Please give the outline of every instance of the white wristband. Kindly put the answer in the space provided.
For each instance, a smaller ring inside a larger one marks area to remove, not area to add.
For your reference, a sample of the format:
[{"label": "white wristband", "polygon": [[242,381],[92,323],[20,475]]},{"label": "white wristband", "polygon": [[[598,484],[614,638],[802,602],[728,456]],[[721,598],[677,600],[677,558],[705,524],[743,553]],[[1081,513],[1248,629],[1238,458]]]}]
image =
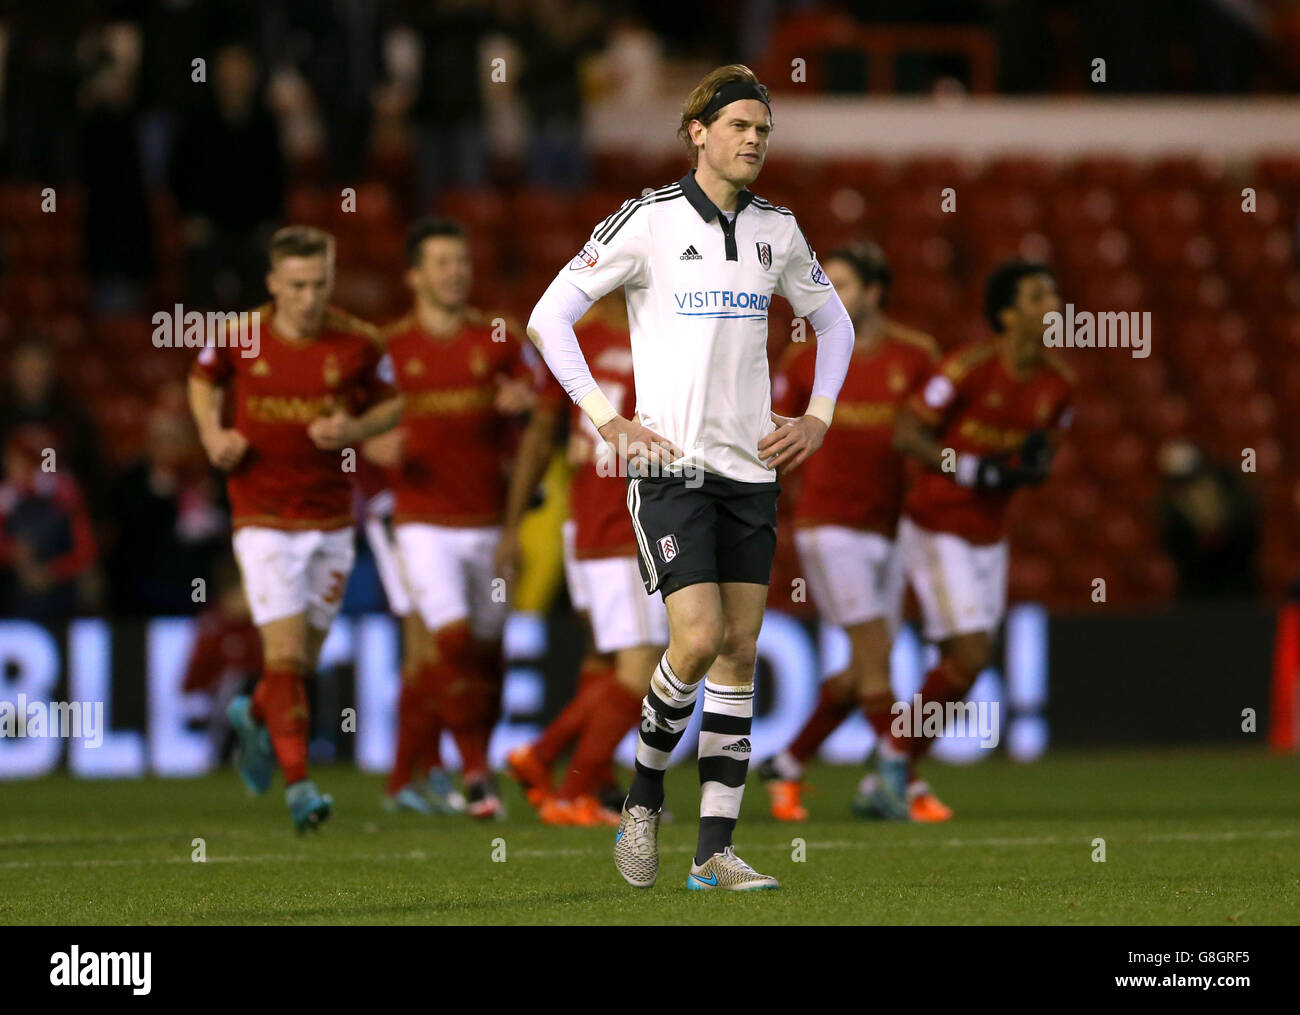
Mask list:
[{"label": "white wristband", "polygon": [[811,398],[805,414],[814,416],[820,420],[829,428],[832,421],[835,403],[833,399],[825,396],[815,396]]},{"label": "white wristband", "polygon": [[954,477],[954,481],[958,486],[969,487],[975,486],[978,477],[979,463],[979,456],[971,453],[958,453]]},{"label": "white wristband", "polygon": [[578,405],[587,415],[597,430],[618,415],[598,387],[579,399]]}]

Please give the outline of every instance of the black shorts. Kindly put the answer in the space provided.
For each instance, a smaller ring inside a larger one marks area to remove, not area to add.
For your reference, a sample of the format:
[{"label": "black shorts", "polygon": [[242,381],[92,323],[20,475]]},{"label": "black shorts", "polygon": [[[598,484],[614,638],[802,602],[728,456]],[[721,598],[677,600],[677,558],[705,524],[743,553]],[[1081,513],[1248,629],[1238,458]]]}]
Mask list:
[{"label": "black shorts", "polygon": [[689,476],[628,477],[627,502],[637,542],[640,571],[648,594],[658,590],[665,599],[673,592],[690,584],[740,582],[768,585],[776,544],[776,524],[779,483],[745,483],[698,469]]}]

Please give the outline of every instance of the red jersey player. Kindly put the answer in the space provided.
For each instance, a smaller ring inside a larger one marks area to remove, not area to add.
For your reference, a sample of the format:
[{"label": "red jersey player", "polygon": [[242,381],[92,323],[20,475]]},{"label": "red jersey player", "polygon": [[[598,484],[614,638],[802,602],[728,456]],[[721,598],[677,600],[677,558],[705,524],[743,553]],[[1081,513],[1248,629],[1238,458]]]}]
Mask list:
[{"label": "red jersey player", "polygon": [[[1016,487],[1044,482],[1049,474],[1055,434],[1069,424],[1071,381],[1064,367],[1043,346],[1044,315],[1061,309],[1055,281],[1047,266],[1012,260],[997,266],[986,283],[985,312],[995,338],[971,344],[950,354],[899,414],[895,440],[901,451],[925,466],[906,494],[899,530],[900,552],[907,578],[917,595],[924,618],[925,636],[939,645],[941,660],[926,676],[920,693],[922,712],[962,700],[991,658],[991,642],[1005,612],[1008,560],[1005,524],[1006,509]],[[879,749],[880,778],[864,804],[885,818],[907,818],[905,792],[907,761],[924,755],[931,739],[918,733],[910,710],[904,709]]]},{"label": "red jersey player", "polygon": [[[776,820],[801,821],[808,815],[800,799],[804,764],[859,704],[879,739],[888,736],[891,719],[890,646],[900,618],[904,586],[895,537],[904,491],[904,462],[892,444],[897,408],[932,371],[940,356],[937,344],[929,337],[883,316],[892,274],[883,253],[875,244],[863,243],[836,251],[825,261],[826,272],[852,318],[856,339],[852,358],[836,411],[836,423],[807,467],[795,509],[795,542],[812,597],[823,620],[844,629],[850,643],[849,667],[823,682],[815,710],[788,748],[758,766]],[[784,413],[808,402],[816,357],[816,345],[794,345],[776,382],[776,411]],[[921,820],[943,820],[946,809],[919,782],[909,787],[912,815]]]},{"label": "red jersey player", "polygon": [[394,530],[412,601],[423,629],[425,663],[410,678],[418,689],[399,705],[398,751],[390,793],[408,781],[410,767],[438,720],[451,732],[461,756],[468,814],[490,819],[503,811],[488,764],[488,741],[499,714],[503,676],[501,641],[508,610],[507,585],[492,567],[506,500],[508,462],[517,436],[509,418],[517,383],[537,377],[525,360],[520,331],[468,305],[472,271],[464,228],[448,219],[418,221],[408,233],[406,282],[415,296],[414,311],[384,330],[397,386],[404,396],[402,435],[389,475],[394,497]]},{"label": "red jersey player", "polygon": [[[661,598],[647,595],[640,577],[635,534],[628,515],[626,483],[614,449],[602,439],[585,413],[573,406],[568,459],[576,467],[569,496],[572,517],[563,528],[566,578],[573,607],[588,617],[595,653],[584,665],[584,678],[573,701],[534,743],[509,754],[509,769],[525,788],[545,825],[618,825],[620,801],[612,810],[596,795],[609,776],[616,745],[641,716],[641,703],[668,639],[667,613]],[[628,410],[635,391],[625,301],[619,289],[599,300],[575,330],[595,382],[617,412]],[[512,483],[503,552],[513,554],[513,535],[529,496],[545,468],[555,430],[553,425],[542,436],[526,438]],[[552,787],[551,767],[563,748],[577,740],[566,774],[558,787]],[[564,390],[551,381],[553,404],[563,404]],[[554,415],[534,418],[558,421]]]},{"label": "red jersey player", "polygon": [[[267,285],[272,305],[259,309],[260,339],[254,356],[221,341],[203,348],[191,372],[189,400],[202,444],[213,464],[226,471],[235,532],[233,543],[252,617],[261,632],[263,672],[251,699],[242,695],[230,704],[229,717],[240,739],[240,772],[251,789],[262,794],[269,788],[274,756],[283,770],[291,816],[301,832],[328,818],[333,804],[307,776],[308,706],[304,678],[313,671],[323,641],[340,605],[354,558],[351,473],[355,470],[355,445],[396,425],[403,405],[386,378],[388,367],[377,330],[327,306],[334,279],[334,238],[318,229],[294,226],[279,230],[271,239]],[[226,392],[233,397],[233,423],[226,427],[221,416]]]}]

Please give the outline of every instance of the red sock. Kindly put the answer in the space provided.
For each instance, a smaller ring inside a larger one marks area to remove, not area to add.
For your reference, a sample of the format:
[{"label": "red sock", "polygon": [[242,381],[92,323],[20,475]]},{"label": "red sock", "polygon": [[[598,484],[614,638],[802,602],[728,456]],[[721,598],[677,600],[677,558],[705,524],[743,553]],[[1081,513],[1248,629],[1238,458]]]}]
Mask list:
[{"label": "red sock", "polygon": [[[434,716],[427,695],[419,685],[417,674],[405,673],[403,678],[398,705],[397,745],[394,763],[386,787],[387,795],[394,795],[410,781],[413,765],[425,747]],[[427,774],[427,767],[421,771]]]},{"label": "red sock", "polygon": [[308,700],[302,675],[297,668],[290,666],[266,666],[253,694],[254,712],[266,726],[287,785],[306,779],[309,724]]},{"label": "red sock", "polygon": [[570,800],[582,795],[593,793],[601,784],[597,781],[602,765],[607,767],[618,744],[628,730],[638,723],[641,713],[642,698],[635,695],[614,680],[605,684],[598,705],[589,711],[583,730],[564,779],[557,792],[558,798]]},{"label": "red sock", "polygon": [[426,776],[429,772],[443,767],[440,746],[440,740],[444,725],[435,710],[431,716],[431,724],[424,739],[417,747],[414,763],[416,773],[421,776]]},{"label": "red sock", "polygon": [[[932,701],[941,705],[963,699],[970,689],[975,675],[968,675],[963,667],[954,659],[943,658],[936,666],[927,673],[920,691],[922,709]],[[906,735],[902,737],[891,735],[891,740],[898,749],[908,754],[914,760],[924,755],[929,749],[932,738],[924,735],[911,737],[912,720],[909,714]]]},{"label": "red sock", "polygon": [[809,759],[836,728],[852,713],[857,704],[851,698],[847,701],[838,700],[837,693],[840,689],[835,687],[836,677],[822,683],[816,707],[802,729],[788,748],[789,753],[802,764]]},{"label": "red sock", "polygon": [[550,765],[581,733],[589,710],[598,705],[603,695],[604,686],[615,678],[613,668],[592,670],[583,677],[576,695],[531,746],[534,755],[544,764]]},{"label": "red sock", "polygon": [[894,704],[892,693],[881,693],[869,695],[863,695],[860,699],[859,703],[868,722],[879,740],[890,737],[890,729],[894,716],[892,709]]},{"label": "red sock", "polygon": [[476,725],[472,727],[452,730],[452,734],[462,761],[462,778],[466,781],[472,781],[486,774],[489,768],[487,754],[489,737],[480,726]]}]

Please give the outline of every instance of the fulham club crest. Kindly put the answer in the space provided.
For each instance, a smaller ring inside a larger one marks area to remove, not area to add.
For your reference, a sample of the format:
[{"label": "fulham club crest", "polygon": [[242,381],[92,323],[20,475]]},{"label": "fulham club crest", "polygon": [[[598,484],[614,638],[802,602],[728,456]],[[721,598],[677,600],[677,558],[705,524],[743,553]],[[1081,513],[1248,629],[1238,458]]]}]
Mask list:
[{"label": "fulham club crest", "polygon": [[665,563],[669,563],[677,556],[678,550],[674,534],[671,534],[658,540],[658,548],[662,559]]},{"label": "fulham club crest", "polygon": [[772,262],[772,255],[770,243],[761,241],[756,243],[756,247],[759,260],[764,269],[770,269]]}]

